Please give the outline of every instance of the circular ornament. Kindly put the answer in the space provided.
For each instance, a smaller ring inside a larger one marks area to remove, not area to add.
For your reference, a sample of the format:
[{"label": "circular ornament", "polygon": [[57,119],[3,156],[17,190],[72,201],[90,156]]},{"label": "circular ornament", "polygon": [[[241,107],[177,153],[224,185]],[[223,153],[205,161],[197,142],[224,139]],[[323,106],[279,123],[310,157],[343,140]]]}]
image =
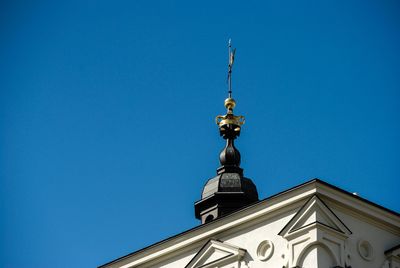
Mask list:
[{"label": "circular ornament", "polygon": [[258,245],[257,250],[257,255],[258,259],[262,261],[266,261],[272,257],[274,250],[274,245],[272,241],[268,240],[264,240]]},{"label": "circular ornament", "polygon": [[369,242],[365,240],[360,240],[357,247],[358,249],[358,251],[361,257],[366,260],[369,261],[373,260],[374,254],[373,248]]}]

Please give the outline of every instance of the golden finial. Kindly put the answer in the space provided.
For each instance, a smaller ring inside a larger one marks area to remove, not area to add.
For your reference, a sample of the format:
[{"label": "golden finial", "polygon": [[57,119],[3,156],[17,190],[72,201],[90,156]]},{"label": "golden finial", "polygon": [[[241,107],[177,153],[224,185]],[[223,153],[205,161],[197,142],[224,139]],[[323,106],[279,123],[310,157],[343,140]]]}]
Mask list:
[{"label": "golden finial", "polygon": [[224,105],[227,109],[229,114],[229,111],[233,111],[233,110],[236,105],[236,103],[234,99],[232,98],[229,98],[225,99]]},{"label": "golden finial", "polygon": [[235,126],[235,131],[239,131],[241,126],[245,123],[245,119],[244,116],[235,116],[233,113],[233,108],[235,105],[235,101],[231,98],[229,98],[225,100],[225,106],[227,109],[227,114],[225,115],[218,115],[216,118],[216,124],[221,128],[227,125],[230,125]]}]

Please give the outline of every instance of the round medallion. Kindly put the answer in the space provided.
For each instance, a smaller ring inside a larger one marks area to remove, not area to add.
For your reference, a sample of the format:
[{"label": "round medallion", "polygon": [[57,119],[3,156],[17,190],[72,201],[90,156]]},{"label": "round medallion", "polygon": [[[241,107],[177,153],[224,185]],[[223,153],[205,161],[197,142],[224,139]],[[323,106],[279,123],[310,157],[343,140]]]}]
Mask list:
[{"label": "round medallion", "polygon": [[373,259],[374,255],[373,249],[371,245],[368,241],[364,240],[360,240],[358,243],[358,251],[361,257],[366,260],[369,261],[370,261]]},{"label": "round medallion", "polygon": [[272,257],[274,250],[274,246],[271,240],[265,240],[261,242],[257,248],[257,255],[258,259],[262,261],[266,261]]}]

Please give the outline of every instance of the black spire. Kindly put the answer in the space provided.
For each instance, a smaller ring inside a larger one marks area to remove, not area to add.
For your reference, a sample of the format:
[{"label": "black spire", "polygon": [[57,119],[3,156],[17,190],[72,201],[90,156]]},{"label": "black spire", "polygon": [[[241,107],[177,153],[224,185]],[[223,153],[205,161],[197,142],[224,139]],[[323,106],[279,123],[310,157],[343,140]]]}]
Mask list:
[{"label": "black spire", "polygon": [[231,46],[229,41],[228,89],[228,97],[225,101],[225,106],[227,110],[227,114],[223,116],[216,116],[216,122],[219,127],[219,133],[226,141],[226,146],[221,152],[219,157],[221,166],[217,170],[217,176],[208,180],[202,192],[202,199],[195,203],[195,216],[204,223],[211,221],[216,218],[225,215],[257,201],[258,201],[258,195],[256,187],[251,180],[243,176],[243,170],[240,166],[241,157],[240,153],[234,145],[234,140],[240,135],[241,127],[244,123],[244,116],[234,116],[233,111],[236,104],[235,100],[231,96],[231,76],[235,50],[231,51]]}]

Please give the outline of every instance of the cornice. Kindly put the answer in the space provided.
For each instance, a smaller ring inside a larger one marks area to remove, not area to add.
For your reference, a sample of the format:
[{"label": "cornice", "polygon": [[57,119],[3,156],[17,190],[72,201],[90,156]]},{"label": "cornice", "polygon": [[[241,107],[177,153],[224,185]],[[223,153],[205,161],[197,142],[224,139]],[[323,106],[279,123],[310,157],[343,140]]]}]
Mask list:
[{"label": "cornice", "polygon": [[316,187],[318,195],[323,197],[323,200],[328,203],[330,207],[338,209],[343,212],[361,220],[367,222],[400,236],[400,215],[396,212],[392,211],[370,201],[336,187],[319,180],[318,179]]}]

